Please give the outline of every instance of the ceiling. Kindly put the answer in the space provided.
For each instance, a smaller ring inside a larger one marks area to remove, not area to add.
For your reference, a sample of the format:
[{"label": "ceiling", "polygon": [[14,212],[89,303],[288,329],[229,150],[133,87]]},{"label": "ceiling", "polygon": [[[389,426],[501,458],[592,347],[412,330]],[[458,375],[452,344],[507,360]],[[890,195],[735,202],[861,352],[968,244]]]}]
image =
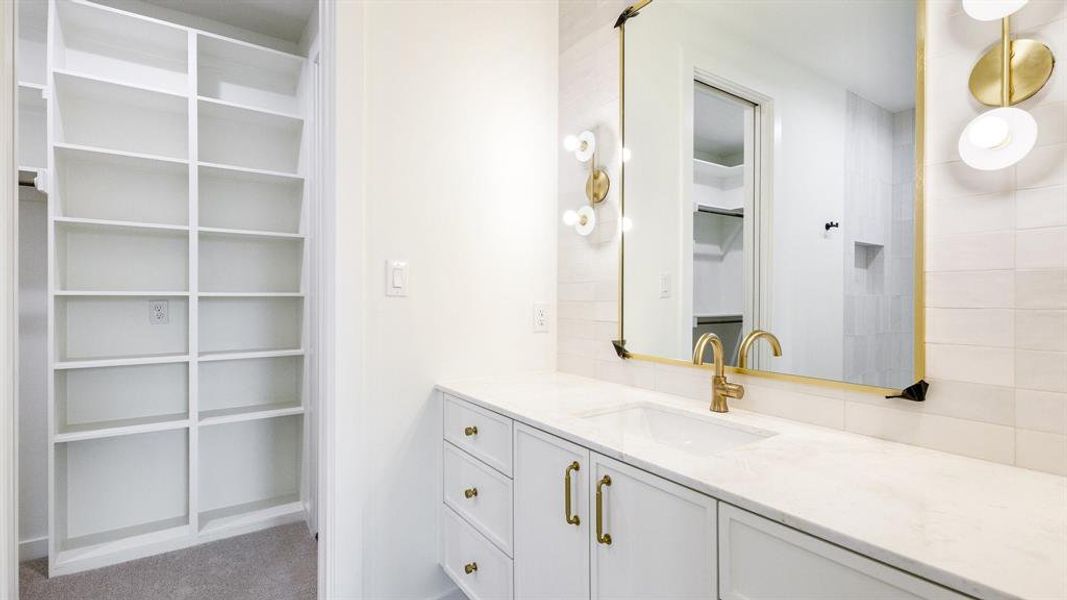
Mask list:
[{"label": "ceiling", "polygon": [[915,32],[916,0],[871,0],[853,1],[831,0],[734,0],[690,1],[678,3],[699,14],[699,18],[720,30],[727,31],[817,72],[865,98],[893,112],[915,107]]}]

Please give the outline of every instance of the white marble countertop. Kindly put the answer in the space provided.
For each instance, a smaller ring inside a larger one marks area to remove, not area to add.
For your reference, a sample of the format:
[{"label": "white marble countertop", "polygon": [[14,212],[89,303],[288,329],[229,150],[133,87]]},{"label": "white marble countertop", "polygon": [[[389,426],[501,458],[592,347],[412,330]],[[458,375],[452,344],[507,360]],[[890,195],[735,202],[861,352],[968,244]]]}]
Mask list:
[{"label": "white marble countertop", "polygon": [[[705,404],[685,398],[559,373],[543,373],[464,380],[439,384],[438,389],[746,509],[964,593],[982,598],[1067,599],[1067,478],[886,441],[738,410],[723,414],[711,413]],[[723,422],[777,432],[773,437],[702,458],[592,425],[580,417],[596,412],[638,403],[652,403]]]}]

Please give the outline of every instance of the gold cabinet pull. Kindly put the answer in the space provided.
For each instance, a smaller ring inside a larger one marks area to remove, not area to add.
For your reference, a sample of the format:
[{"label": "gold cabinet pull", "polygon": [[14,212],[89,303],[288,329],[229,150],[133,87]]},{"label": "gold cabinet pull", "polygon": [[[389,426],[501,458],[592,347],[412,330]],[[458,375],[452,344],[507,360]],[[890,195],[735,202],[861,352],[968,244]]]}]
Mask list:
[{"label": "gold cabinet pull", "polygon": [[596,488],[596,532],[598,544],[612,545],[612,538],[610,534],[603,532],[603,486],[610,486],[612,481],[609,475],[604,475],[598,482]]},{"label": "gold cabinet pull", "polygon": [[580,525],[580,517],[576,514],[572,514],[572,498],[571,494],[572,484],[571,473],[580,471],[580,466],[578,462],[574,460],[565,470],[564,486],[565,488],[564,494],[565,516],[566,523],[578,526]]},{"label": "gold cabinet pull", "polygon": [[470,437],[474,436],[478,434],[478,430],[477,426],[466,426],[464,429],[464,436]]},{"label": "gold cabinet pull", "polygon": [[470,499],[478,496],[478,491],[476,487],[472,487],[464,490],[464,496],[468,499]]},{"label": "gold cabinet pull", "polygon": [[469,575],[478,571],[478,566],[476,562],[472,562],[465,565],[464,568],[465,573]]}]

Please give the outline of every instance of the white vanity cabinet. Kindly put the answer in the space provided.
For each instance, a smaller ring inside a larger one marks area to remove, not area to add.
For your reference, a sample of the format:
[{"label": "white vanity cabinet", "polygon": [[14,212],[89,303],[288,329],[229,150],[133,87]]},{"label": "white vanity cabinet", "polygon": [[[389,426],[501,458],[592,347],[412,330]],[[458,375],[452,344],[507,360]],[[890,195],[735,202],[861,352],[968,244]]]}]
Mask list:
[{"label": "white vanity cabinet", "polygon": [[901,600],[966,598],[956,592],[736,507],[581,446],[444,393],[444,428],[441,566],[470,600],[750,600],[870,598]]},{"label": "white vanity cabinet", "polygon": [[[593,524],[589,507],[590,453],[587,449],[521,424],[515,424],[514,458],[515,474],[515,597],[530,600],[584,600],[589,598],[590,582],[590,528]],[[568,494],[570,498],[570,510],[566,510]]]},{"label": "white vanity cabinet", "polygon": [[[709,600],[716,598],[716,501],[712,498],[612,459],[592,454],[593,467],[590,479],[590,495],[592,499],[592,541],[591,597],[598,600],[648,599]],[[596,526],[599,512],[602,527]],[[601,499],[595,498],[599,487]]]}]

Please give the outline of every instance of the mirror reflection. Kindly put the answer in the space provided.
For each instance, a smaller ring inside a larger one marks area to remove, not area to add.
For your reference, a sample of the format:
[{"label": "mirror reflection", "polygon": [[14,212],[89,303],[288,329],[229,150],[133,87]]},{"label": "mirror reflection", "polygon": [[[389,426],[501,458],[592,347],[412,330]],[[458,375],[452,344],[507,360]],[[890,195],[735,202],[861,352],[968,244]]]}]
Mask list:
[{"label": "mirror reflection", "polygon": [[[630,156],[624,172],[624,211],[630,228],[624,233],[623,334],[628,352],[688,361],[698,338],[711,331],[722,340],[728,365],[745,361],[747,368],[891,388],[902,388],[915,382],[916,146],[916,2],[905,0],[778,2],[692,2],[655,0],[624,26],[624,143]],[[746,345],[746,357],[739,356],[745,336],[758,329],[772,334]]]}]

